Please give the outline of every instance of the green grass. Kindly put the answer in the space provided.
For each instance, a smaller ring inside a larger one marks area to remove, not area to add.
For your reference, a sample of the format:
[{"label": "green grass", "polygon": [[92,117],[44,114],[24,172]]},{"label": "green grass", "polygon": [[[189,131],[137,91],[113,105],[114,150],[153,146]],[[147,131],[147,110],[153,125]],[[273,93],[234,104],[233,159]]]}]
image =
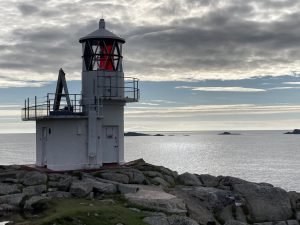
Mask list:
[{"label": "green grass", "polygon": [[116,203],[101,201],[97,200],[75,199],[64,199],[50,202],[50,206],[49,209],[38,215],[29,219],[23,219],[16,222],[15,224],[20,225],[64,225],[83,225],[81,224],[90,225],[114,225],[118,223],[121,223],[125,225],[146,225],[142,220],[144,216],[143,213],[133,211],[125,207],[122,202],[115,201]]}]

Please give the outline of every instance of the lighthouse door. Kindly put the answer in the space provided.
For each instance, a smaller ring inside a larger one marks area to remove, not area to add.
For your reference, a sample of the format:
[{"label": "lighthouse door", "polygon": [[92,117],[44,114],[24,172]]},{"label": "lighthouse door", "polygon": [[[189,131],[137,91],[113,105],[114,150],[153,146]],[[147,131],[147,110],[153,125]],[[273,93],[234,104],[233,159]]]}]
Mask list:
[{"label": "lighthouse door", "polygon": [[103,163],[117,163],[118,161],[119,147],[118,127],[116,126],[105,126],[104,128],[103,126],[103,131],[104,141],[103,145],[104,149],[103,154]]},{"label": "lighthouse door", "polygon": [[48,131],[47,127],[42,127],[42,153],[41,160],[42,166],[43,166],[47,165],[46,150],[47,134],[47,129]]}]

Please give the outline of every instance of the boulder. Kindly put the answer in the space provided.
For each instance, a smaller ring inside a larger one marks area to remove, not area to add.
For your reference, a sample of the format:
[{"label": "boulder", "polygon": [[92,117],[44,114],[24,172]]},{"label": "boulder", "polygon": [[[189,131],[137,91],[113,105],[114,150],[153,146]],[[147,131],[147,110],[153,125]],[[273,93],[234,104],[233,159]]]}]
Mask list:
[{"label": "boulder", "polygon": [[48,192],[46,195],[47,197],[52,198],[71,198],[71,196],[72,196],[70,192],[59,191],[56,191],[52,192]]},{"label": "boulder", "polygon": [[132,193],[136,193],[139,189],[136,185],[126,184],[119,184],[118,183],[117,188],[119,192],[119,193],[124,194]]},{"label": "boulder", "polygon": [[185,216],[173,215],[167,218],[170,225],[199,225],[196,221],[190,218]]},{"label": "boulder", "polygon": [[287,225],[299,225],[299,222],[296,220],[287,220],[286,223],[287,221]]},{"label": "boulder", "polygon": [[196,175],[186,172],[187,173],[184,173],[178,176],[177,179],[178,183],[186,186],[201,186],[202,184],[199,179],[198,179]]},{"label": "boulder", "polygon": [[234,191],[238,193],[245,198],[249,212],[249,219],[253,222],[260,223],[258,222],[275,221],[280,221],[287,220],[291,218],[293,214],[291,205],[289,197],[287,192],[280,188],[276,188],[269,185],[263,184],[257,184],[248,182],[248,183],[235,184],[233,187]]},{"label": "boulder", "polygon": [[[196,221],[200,224],[219,224],[217,220],[214,217],[214,209],[217,209],[225,207],[223,202],[224,200],[226,204],[228,200],[229,201],[226,196],[222,195],[225,191],[217,189],[197,186],[199,187],[176,186],[172,193],[185,202],[188,211],[189,217]],[[216,194],[217,191],[221,191],[221,194]],[[219,195],[223,197],[218,198]]]},{"label": "boulder", "polygon": [[146,176],[151,178],[158,177],[164,178],[164,177],[160,172],[156,171],[143,171],[143,174]]},{"label": "boulder", "polygon": [[170,184],[160,177],[156,177],[151,179],[151,183],[153,183],[155,185],[159,185],[163,187],[169,187],[170,185]]},{"label": "boulder", "polygon": [[292,191],[288,192],[288,193],[291,203],[292,209],[295,211],[300,210],[300,193],[293,191]]},{"label": "boulder", "polygon": [[35,171],[31,171],[33,172],[26,172],[20,179],[22,183],[26,186],[31,186],[35,185],[46,184],[47,180],[47,176],[46,174]]},{"label": "boulder", "polygon": [[169,213],[181,213],[185,214],[186,210],[184,202],[180,199],[173,195],[167,193],[163,191],[155,190],[140,189],[138,192],[134,193],[125,194],[125,196],[129,202],[130,203],[134,205],[136,205],[140,207],[164,212]]},{"label": "boulder", "polygon": [[15,206],[19,206],[20,204],[23,200],[25,196],[25,195],[21,193],[16,193],[18,194],[12,194],[8,195],[0,196],[0,204],[7,204]]},{"label": "boulder", "polygon": [[149,216],[151,217],[146,217],[142,220],[146,223],[150,225],[170,225],[166,216]]},{"label": "boulder", "polygon": [[68,176],[62,179],[60,179],[56,181],[49,181],[48,184],[49,187],[56,188],[61,191],[69,191],[69,189],[73,181],[73,178]]},{"label": "boulder", "polygon": [[3,195],[13,194],[16,193],[20,193],[20,185],[12,184],[0,183],[0,196]]},{"label": "boulder", "polygon": [[15,206],[7,204],[0,204],[0,215],[4,213],[5,215],[5,213],[14,212],[19,210],[19,208]]},{"label": "boulder", "polygon": [[219,183],[219,179],[217,177],[207,174],[204,174],[200,175],[196,175],[203,185],[203,186],[210,187],[217,187]]},{"label": "boulder", "polygon": [[175,186],[175,180],[172,176],[166,175],[165,176],[164,174],[163,179],[167,182],[172,186]]},{"label": "boulder", "polygon": [[102,178],[108,180],[115,181],[115,182],[128,184],[129,182],[129,177],[125,174],[123,174],[115,172],[105,172],[103,173],[99,173],[98,175]]},{"label": "boulder", "polygon": [[31,186],[23,188],[23,194],[27,196],[30,196],[39,195],[47,191],[47,186],[42,184],[43,185],[39,185]]},{"label": "boulder", "polygon": [[96,179],[87,178],[86,181],[90,182],[92,185],[94,191],[100,193],[115,193],[117,192],[117,188],[115,184],[109,183],[105,183],[95,180]]},{"label": "boulder", "polygon": [[87,181],[73,181],[70,188],[70,193],[75,196],[78,197],[85,197],[93,190],[93,186],[91,182]]},{"label": "boulder", "polygon": [[[144,174],[140,171],[136,169],[122,169],[118,171],[122,174],[123,174],[127,175],[129,178],[129,182],[127,183],[134,184],[144,184],[146,179],[145,178]],[[121,182],[119,183],[123,183],[125,182]]]},{"label": "boulder", "polygon": [[25,202],[24,209],[25,210],[35,211],[39,212],[44,210],[48,208],[48,204],[49,198],[41,196],[33,196]]},{"label": "boulder", "polygon": [[247,223],[242,222],[235,220],[230,220],[226,221],[227,222],[223,225],[247,225]]},{"label": "boulder", "polygon": [[220,210],[216,213],[216,217],[218,220],[218,221],[222,222],[223,225],[226,221],[234,220],[235,219],[233,215],[233,207],[234,206],[230,205]]}]

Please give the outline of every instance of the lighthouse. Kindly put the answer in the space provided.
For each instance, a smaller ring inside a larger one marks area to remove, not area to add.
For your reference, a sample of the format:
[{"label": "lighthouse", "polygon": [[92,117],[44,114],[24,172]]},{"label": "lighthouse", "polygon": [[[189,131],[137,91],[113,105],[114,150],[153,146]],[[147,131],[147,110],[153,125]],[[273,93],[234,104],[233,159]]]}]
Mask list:
[{"label": "lighthouse", "polygon": [[45,167],[51,170],[57,171],[81,169],[95,169],[107,164],[122,164],[124,161],[124,107],[127,103],[139,101],[139,92],[138,79],[124,76],[123,67],[123,62],[122,47],[125,42],[124,39],[107,30],[104,19],[100,19],[98,29],[87,35],[79,39],[82,46],[82,62],[81,93],[69,93],[67,85],[65,72],[60,68],[55,93],[47,93],[45,98],[36,97],[33,99],[26,98],[22,112],[22,119],[25,121],[36,121],[36,166],[41,167]]}]

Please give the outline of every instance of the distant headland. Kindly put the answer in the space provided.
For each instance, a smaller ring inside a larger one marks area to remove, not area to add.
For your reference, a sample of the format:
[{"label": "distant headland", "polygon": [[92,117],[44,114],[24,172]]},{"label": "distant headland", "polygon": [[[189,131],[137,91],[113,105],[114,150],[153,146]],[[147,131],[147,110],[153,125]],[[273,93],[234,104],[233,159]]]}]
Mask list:
[{"label": "distant headland", "polygon": [[300,129],[295,129],[291,132],[287,132],[283,134],[300,134]]}]

